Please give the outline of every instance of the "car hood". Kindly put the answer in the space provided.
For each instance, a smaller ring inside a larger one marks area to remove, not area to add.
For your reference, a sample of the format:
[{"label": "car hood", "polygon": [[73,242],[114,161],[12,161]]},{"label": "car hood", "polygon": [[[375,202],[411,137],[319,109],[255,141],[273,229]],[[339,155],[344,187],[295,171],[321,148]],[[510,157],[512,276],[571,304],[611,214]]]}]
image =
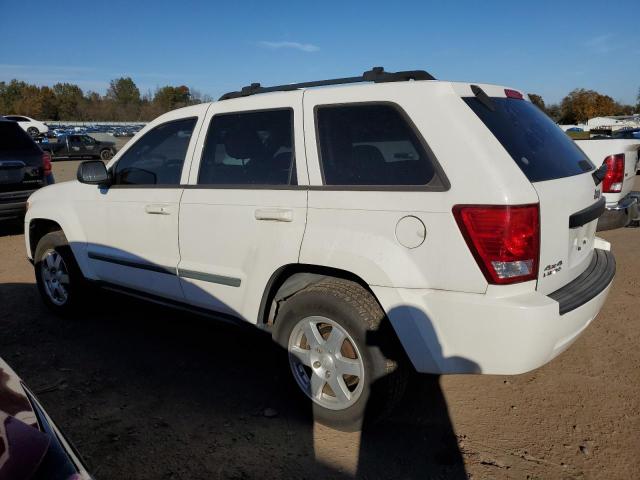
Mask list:
[{"label": "car hood", "polygon": [[27,480],[34,474],[48,449],[50,440],[49,436],[40,431],[35,413],[23,387],[20,379],[10,367],[0,357],[0,480]]}]

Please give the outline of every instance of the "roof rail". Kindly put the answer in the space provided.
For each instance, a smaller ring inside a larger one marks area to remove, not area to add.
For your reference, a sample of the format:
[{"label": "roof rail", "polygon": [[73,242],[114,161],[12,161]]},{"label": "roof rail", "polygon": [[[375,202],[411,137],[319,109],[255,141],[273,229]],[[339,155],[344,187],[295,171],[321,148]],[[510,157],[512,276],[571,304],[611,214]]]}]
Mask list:
[{"label": "roof rail", "polygon": [[267,87],[263,87],[258,83],[252,83],[251,85],[243,87],[240,91],[229,92],[221,96],[218,100],[224,100],[249,96],[257,94],[279,91],[290,91],[305,88],[365,82],[383,83],[388,82],[396,82],[414,80],[436,80],[433,76],[427,72],[422,70],[418,70],[394,72],[386,72],[383,67],[375,67],[370,70],[365,72],[360,76],[307,82]]}]

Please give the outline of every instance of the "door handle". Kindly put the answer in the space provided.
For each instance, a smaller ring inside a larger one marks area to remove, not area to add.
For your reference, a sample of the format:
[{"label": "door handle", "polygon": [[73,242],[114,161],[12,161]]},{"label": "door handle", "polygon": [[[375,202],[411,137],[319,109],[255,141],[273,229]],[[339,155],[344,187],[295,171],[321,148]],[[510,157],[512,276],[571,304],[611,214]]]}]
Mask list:
[{"label": "door handle", "polygon": [[166,215],[170,215],[171,211],[170,206],[166,204],[149,204],[145,206],[145,211],[147,214]]},{"label": "door handle", "polygon": [[255,219],[258,220],[270,221],[291,222],[293,221],[293,210],[289,209],[271,208],[262,208],[255,210]]}]

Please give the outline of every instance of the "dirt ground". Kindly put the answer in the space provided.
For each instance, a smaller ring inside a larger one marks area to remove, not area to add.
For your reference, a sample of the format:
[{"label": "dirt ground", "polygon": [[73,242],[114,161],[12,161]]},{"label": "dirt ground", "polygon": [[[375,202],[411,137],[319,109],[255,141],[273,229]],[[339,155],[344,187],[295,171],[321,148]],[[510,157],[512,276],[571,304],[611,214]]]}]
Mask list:
[{"label": "dirt ground", "polygon": [[[599,317],[566,353],[542,368],[521,376],[414,376],[403,404],[388,420],[373,426],[366,421],[362,433],[341,433],[315,424],[307,407],[290,387],[281,354],[264,335],[106,293],[98,297],[84,317],[69,322],[50,315],[39,300],[30,264],[26,262],[20,224],[0,225],[0,355],[21,375],[82,454],[97,479],[179,479],[322,478],[421,478],[623,479],[636,478],[640,471],[640,262],[640,229],[624,229],[601,234],[614,245],[618,268],[613,289]],[[74,177],[78,162],[56,162],[53,167],[58,181]]]}]

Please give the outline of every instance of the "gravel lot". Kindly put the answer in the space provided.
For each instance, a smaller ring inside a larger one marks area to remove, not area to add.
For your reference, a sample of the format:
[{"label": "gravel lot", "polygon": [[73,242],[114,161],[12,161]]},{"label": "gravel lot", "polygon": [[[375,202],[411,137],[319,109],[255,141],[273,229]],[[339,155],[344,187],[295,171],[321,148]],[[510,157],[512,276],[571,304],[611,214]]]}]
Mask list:
[{"label": "gravel lot", "polygon": [[[640,470],[640,297],[640,229],[622,229],[601,235],[612,242],[619,266],[615,284],[601,315],[568,351],[541,369],[519,376],[415,376],[403,406],[389,420],[375,426],[365,421],[363,432],[346,434],[315,425],[308,410],[289,387],[281,353],[263,335],[111,294],[100,295],[85,316],[73,321],[58,319],[47,312],[37,296],[31,265],[26,261],[20,223],[0,223],[0,352],[39,396],[45,407],[80,450],[98,479],[333,478],[529,478],[635,478]],[[54,171],[58,181],[74,177],[78,162],[54,162]]]}]

